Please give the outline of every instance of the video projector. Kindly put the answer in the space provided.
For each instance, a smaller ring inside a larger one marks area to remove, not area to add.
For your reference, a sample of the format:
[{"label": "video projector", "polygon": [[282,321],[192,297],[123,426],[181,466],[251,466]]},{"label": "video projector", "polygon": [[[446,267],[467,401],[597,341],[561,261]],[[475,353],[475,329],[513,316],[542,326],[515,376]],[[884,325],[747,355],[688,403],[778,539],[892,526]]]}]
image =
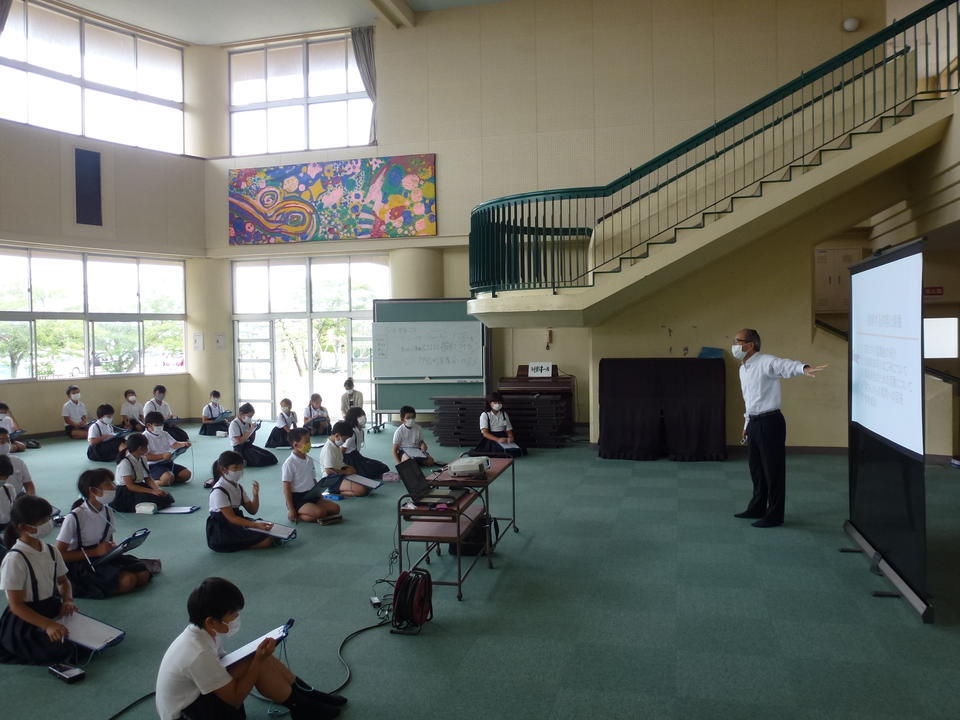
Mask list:
[{"label": "video projector", "polygon": [[490,468],[490,459],[485,456],[480,456],[476,457],[465,457],[455,460],[448,465],[448,472],[453,477],[472,477],[485,474],[486,470]]}]

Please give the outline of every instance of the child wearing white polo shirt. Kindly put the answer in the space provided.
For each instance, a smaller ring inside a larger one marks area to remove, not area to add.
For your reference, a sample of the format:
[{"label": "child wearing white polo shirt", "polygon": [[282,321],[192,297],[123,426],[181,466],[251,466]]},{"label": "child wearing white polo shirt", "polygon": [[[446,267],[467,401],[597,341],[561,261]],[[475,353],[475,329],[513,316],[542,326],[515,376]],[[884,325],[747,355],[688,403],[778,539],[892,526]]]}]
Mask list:
[{"label": "child wearing white polo shirt", "polygon": [[165,400],[166,394],[166,390],[165,386],[157,384],[153,389],[153,397],[144,404],[144,412],[145,416],[153,412],[158,412],[163,416],[164,422],[163,429],[171,435],[177,442],[184,442],[189,440],[188,434],[181,428],[177,426],[174,420],[174,415],[171,407]]},{"label": "child wearing white polo shirt", "polygon": [[311,448],[309,429],[303,428],[295,428],[289,432],[289,443],[293,451],[283,463],[281,477],[284,497],[288,513],[288,519],[292,522],[301,521],[328,524],[341,518],[339,505],[320,496],[315,465],[308,455]]},{"label": "child wearing white polo shirt", "polygon": [[395,431],[393,439],[393,454],[398,464],[407,459],[414,459],[420,466],[433,466],[438,464],[427,452],[428,447],[423,437],[422,429],[416,422],[416,411],[412,406],[406,405],[399,410],[403,422]]},{"label": "child wearing white polo shirt", "polygon": [[331,494],[352,497],[359,497],[369,494],[370,488],[347,479],[348,475],[356,474],[356,469],[344,463],[342,447],[352,435],[352,428],[344,421],[339,421],[333,425],[330,436],[322,448],[319,459],[319,465],[323,469],[324,477],[322,481]]},{"label": "child wearing white polo shirt", "polygon": [[124,394],[124,402],[121,406],[121,427],[138,432],[142,432],[145,428],[144,420],[143,405],[137,402],[137,397],[134,389],[127,389]]},{"label": "child wearing white polo shirt", "polygon": [[75,439],[86,439],[88,420],[86,407],[81,401],[81,394],[77,385],[69,385],[66,390],[67,400],[63,406],[62,415],[65,425],[65,432],[68,437]]},{"label": "child wearing white polo shirt", "polygon": [[103,404],[97,407],[97,420],[89,425],[87,437],[88,441],[87,456],[89,460],[97,462],[115,462],[119,453],[124,447],[123,438],[117,434],[113,424],[115,408],[108,404]]},{"label": "child wearing white polo shirt", "polygon": [[148,450],[146,456],[151,477],[161,486],[167,486],[177,483],[187,482],[191,477],[191,471],[185,467],[173,462],[172,451],[184,447],[190,447],[191,443],[187,442],[176,442],[163,428],[163,418],[160,413],[152,412],[145,417],[147,429],[144,434],[148,443]]},{"label": "child wearing white polo shirt", "polygon": [[36,488],[29,470],[26,464],[21,458],[8,455],[10,451],[10,442],[8,433],[6,428],[0,428],[0,455],[7,455],[13,466],[13,473],[7,480],[16,490],[18,495],[24,493],[32,495],[36,495]]},{"label": "child wearing white polo shirt", "polygon": [[276,639],[265,639],[252,654],[226,668],[220,663],[223,656],[222,639],[234,636],[240,628],[240,612],[246,605],[241,590],[224,578],[209,577],[190,594],[187,604],[189,624],[167,649],[160,664],[156,685],[156,706],[161,720],[174,720],[181,717],[228,719],[245,717],[244,700],[254,687],[268,699],[289,709],[291,718],[295,720],[336,718],[346,699],[338,695],[330,695],[312,689],[274,656]]},{"label": "child wearing white polo shirt", "polygon": [[20,432],[22,435],[22,430],[16,420],[7,404],[0,402],[0,428],[6,429],[11,437],[11,442],[9,451],[12,453],[17,453],[25,451],[26,447],[25,443],[13,439],[14,433]]}]

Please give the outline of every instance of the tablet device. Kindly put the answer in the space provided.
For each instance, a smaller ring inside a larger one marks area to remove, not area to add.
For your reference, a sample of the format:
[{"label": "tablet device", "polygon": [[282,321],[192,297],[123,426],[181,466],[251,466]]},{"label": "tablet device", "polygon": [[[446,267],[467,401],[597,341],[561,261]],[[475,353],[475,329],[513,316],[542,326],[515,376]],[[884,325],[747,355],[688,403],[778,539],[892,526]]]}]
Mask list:
[{"label": "tablet device", "polygon": [[266,638],[271,637],[277,640],[278,643],[286,638],[290,629],[295,621],[291,617],[285,624],[263,635],[221,658],[221,665],[226,668],[245,658],[254,653],[259,646]]}]

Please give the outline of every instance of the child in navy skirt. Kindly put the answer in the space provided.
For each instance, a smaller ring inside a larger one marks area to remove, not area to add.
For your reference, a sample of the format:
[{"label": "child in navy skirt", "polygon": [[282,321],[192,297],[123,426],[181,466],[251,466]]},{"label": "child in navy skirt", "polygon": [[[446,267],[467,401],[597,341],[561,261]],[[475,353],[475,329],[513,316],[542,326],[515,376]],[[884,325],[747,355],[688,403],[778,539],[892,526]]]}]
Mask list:
[{"label": "child in navy skirt", "polygon": [[274,545],[274,538],[252,529],[270,530],[272,523],[252,520],[244,516],[243,509],[255,516],[259,509],[259,482],[253,481],[253,498],[248,497],[240,484],[243,475],[244,461],[242,456],[233,451],[224,451],[213,464],[212,475],[217,481],[210,493],[209,504],[209,514],[206,524],[207,547],[217,552],[232,552],[249,549],[262,549]]},{"label": "child in navy skirt", "polygon": [[151,575],[145,564],[130,554],[124,554],[111,561],[94,565],[92,561],[112,551],[115,546],[113,539],[115,519],[108,505],[115,497],[114,473],[104,468],[82,472],[78,481],[78,489],[82,498],[65,517],[57,539],[57,547],[67,564],[69,577],[77,597],[100,599],[131,592],[150,583]]},{"label": "child in navy skirt", "polygon": [[229,426],[228,435],[233,451],[241,455],[246,466],[253,467],[265,467],[277,464],[278,460],[274,454],[269,451],[254,444],[259,424],[253,422],[254,408],[250,403],[245,403],[239,407],[237,417],[232,420]]},{"label": "child in navy skirt", "polygon": [[47,501],[36,496],[24,495],[16,500],[11,509],[11,520],[4,532],[4,545],[10,548],[0,567],[0,587],[6,594],[8,605],[0,616],[0,662],[43,665],[75,661],[78,646],[69,641],[67,629],[55,619],[74,613],[76,608],[65,562],[57,549],[43,541],[53,529],[52,515],[53,509]]},{"label": "child in navy skirt", "polygon": [[173,505],[175,499],[169,492],[162,490],[150,474],[149,468],[144,458],[148,450],[148,443],[146,437],[139,433],[131,433],[127,438],[125,452],[120,456],[116,470],[116,494],[110,507],[118,512],[131,513],[135,512],[137,504],[144,502],[154,503],[159,510]]},{"label": "child in navy skirt", "polygon": [[292,409],[292,400],[285,398],[280,401],[281,410],[274,427],[265,445],[267,448],[288,447],[290,443],[289,438],[289,432],[297,427],[297,418],[296,414]]},{"label": "child in navy skirt", "polygon": [[526,454],[526,450],[519,448],[504,449],[500,442],[515,443],[512,425],[507,414],[503,409],[502,394],[495,392],[488,395],[486,402],[486,410],[480,415],[480,429],[483,437],[478,445],[474,450],[475,453],[499,455],[507,454],[516,457]]},{"label": "child in navy skirt", "polygon": [[219,419],[225,409],[220,405],[221,393],[217,390],[212,390],[209,397],[209,401],[203,408],[201,414],[201,427],[198,433],[205,436],[216,436],[217,432],[226,432],[228,428],[228,421],[223,419]]},{"label": "child in navy skirt", "polygon": [[383,474],[389,471],[389,466],[377,460],[363,456],[360,451],[365,441],[365,435],[364,428],[366,420],[366,416],[362,407],[350,407],[347,411],[344,421],[349,425],[352,431],[352,435],[348,437],[342,448],[344,462],[353,467],[360,476],[376,480],[382,479]]}]

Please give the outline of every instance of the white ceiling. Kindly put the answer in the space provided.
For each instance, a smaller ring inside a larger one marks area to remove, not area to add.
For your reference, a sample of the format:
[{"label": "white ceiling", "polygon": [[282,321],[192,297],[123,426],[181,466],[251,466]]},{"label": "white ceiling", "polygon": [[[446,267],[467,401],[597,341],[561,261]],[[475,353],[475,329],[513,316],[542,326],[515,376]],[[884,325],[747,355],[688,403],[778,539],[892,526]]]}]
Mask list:
[{"label": "white ceiling", "polygon": [[[67,0],[74,6],[114,19],[194,44],[218,44],[298,33],[370,25],[377,19],[377,12],[368,0],[250,0],[108,0]],[[496,1],[492,0],[408,0],[409,7],[417,12]]]}]

